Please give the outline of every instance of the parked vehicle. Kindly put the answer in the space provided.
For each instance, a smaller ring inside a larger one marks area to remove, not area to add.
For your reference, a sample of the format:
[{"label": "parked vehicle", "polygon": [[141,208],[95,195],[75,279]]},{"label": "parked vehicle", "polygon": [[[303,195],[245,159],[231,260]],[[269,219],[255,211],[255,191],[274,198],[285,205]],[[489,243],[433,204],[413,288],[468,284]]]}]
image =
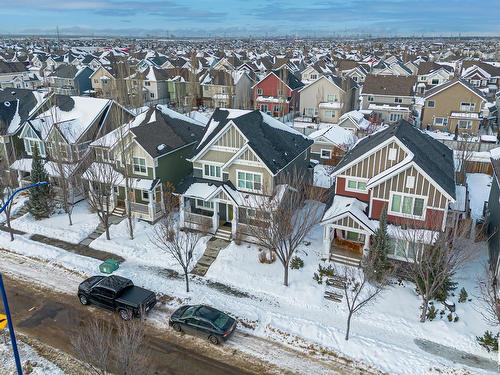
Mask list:
[{"label": "parked vehicle", "polygon": [[109,276],[93,276],[84,281],[79,285],[78,292],[78,298],[83,305],[94,304],[100,307],[114,311],[117,311],[123,320],[128,320],[134,317],[138,317],[148,312],[154,307],[157,301],[156,296],[153,292],[140,287],[134,286],[133,282],[126,278],[114,275]]},{"label": "parked vehicle", "polygon": [[197,334],[207,337],[210,342],[216,345],[228,339],[234,331],[237,325],[237,321],[225,313],[214,308],[204,305],[187,305],[179,308],[172,314],[169,320],[169,325],[176,331]]}]

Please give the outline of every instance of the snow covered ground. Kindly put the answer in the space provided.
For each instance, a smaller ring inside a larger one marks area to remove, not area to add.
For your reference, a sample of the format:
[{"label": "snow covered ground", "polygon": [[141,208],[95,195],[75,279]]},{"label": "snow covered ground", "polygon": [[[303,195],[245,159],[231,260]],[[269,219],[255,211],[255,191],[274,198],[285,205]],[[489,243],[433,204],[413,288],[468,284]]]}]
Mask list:
[{"label": "snow covered ground", "polygon": [[332,186],[334,178],[330,175],[333,170],[333,167],[321,165],[322,164],[319,164],[314,167],[314,186],[322,187],[325,188],[329,188]]},{"label": "snow covered ground", "polygon": [[73,225],[70,226],[67,214],[60,210],[47,219],[39,220],[35,220],[33,216],[28,213],[17,219],[12,222],[12,227],[32,234],[39,234],[58,239],[73,243],[78,243],[94,231],[99,223],[97,215],[91,212],[88,204],[85,200],[75,205],[72,216]]},{"label": "snow covered ground", "polygon": [[470,195],[470,201],[471,215],[473,219],[479,219],[483,217],[484,202],[488,200],[492,181],[492,177],[486,174],[476,173],[468,173],[467,176],[467,182],[469,189]]},{"label": "snow covered ground", "polygon": [[[421,350],[414,340],[423,339],[493,360],[494,356],[487,353],[475,342],[475,336],[483,334],[487,327],[478,311],[481,307],[476,286],[477,278],[483,275],[487,252],[485,243],[471,243],[471,249],[480,255],[455,277],[459,284],[455,296],[450,299],[457,303],[459,290],[464,287],[472,300],[457,304],[458,322],[448,322],[445,315],[423,324],[418,321],[420,301],[411,282],[396,285],[385,291],[375,303],[354,318],[350,341],[344,341],[346,313],[344,304],[325,300],[323,296],[326,286],[317,284],[313,279],[319,263],[323,263],[321,229],[319,225],[300,247],[297,255],[304,260],[304,268],[290,271],[290,287],[282,286],[282,267],[278,260],[272,264],[260,264],[258,260],[258,247],[244,243],[239,246],[233,243],[221,251],[204,278],[193,278],[190,294],[184,292],[184,280],[161,273],[165,269],[179,269],[173,260],[151,243],[154,227],[142,222],[135,223],[135,240],[128,240],[126,220],[111,227],[111,241],[106,241],[104,235],[93,242],[92,247],[122,255],[127,259],[116,273],[131,278],[136,284],[176,298],[167,305],[168,310],[185,303],[206,303],[237,316],[243,324],[242,331],[264,338],[286,343],[295,348],[302,347],[304,352],[335,353],[355,361],[391,374],[427,374],[433,369],[445,373],[466,367],[440,357],[438,352],[431,354]],[[0,232],[0,247],[21,254],[43,260],[50,267],[57,266],[71,271],[68,282],[73,292],[81,278],[98,273],[98,260],[76,255],[60,249],[31,241],[27,236],[16,236],[15,242],[10,242],[7,233]],[[25,221],[26,229],[33,233],[39,230],[50,230],[62,236],[68,229],[65,214],[38,222]],[[473,214],[476,215],[485,197],[489,176],[468,174],[469,185],[474,188],[471,193]],[[255,346],[246,346],[239,338],[227,344],[254,353]],[[196,260],[204,252],[206,237],[196,250]],[[14,267],[14,272],[22,277],[33,277],[23,269]],[[165,316],[155,312],[151,317],[165,324]],[[485,370],[467,368],[473,374],[488,374]],[[213,281],[230,287],[230,289],[214,287]],[[296,362],[293,368],[301,367]]]},{"label": "snow covered ground", "polygon": [[[19,353],[22,360],[23,369],[26,374],[35,375],[66,375],[58,366],[39,355],[33,348],[19,340],[17,340]],[[13,358],[11,345],[6,331],[5,335],[0,334],[0,373],[6,375],[15,374],[16,370],[15,363]],[[30,373],[28,369],[32,369]]]},{"label": "snow covered ground", "polygon": [[[110,226],[110,234],[111,240],[106,240],[105,233],[91,243],[90,247],[99,250],[107,251],[122,256],[127,259],[133,260],[146,265],[176,270],[177,272],[181,272],[182,270],[175,260],[159,248],[153,243],[155,231],[154,227],[149,224],[142,221],[134,221],[134,239],[130,240],[128,231],[127,220],[123,220],[119,224]],[[206,242],[211,238],[207,235],[200,240],[194,252],[193,259],[190,269],[194,266],[203,253],[206,247]]]}]

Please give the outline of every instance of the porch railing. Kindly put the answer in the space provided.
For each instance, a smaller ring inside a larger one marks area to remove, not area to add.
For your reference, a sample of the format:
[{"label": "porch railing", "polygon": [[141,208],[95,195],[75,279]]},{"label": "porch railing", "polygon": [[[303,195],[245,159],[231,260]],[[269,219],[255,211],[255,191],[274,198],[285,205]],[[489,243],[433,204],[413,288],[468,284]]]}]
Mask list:
[{"label": "porch railing", "polygon": [[202,226],[206,226],[210,228],[212,225],[212,217],[196,214],[190,212],[186,212],[184,215],[184,221],[194,224],[200,225]]}]

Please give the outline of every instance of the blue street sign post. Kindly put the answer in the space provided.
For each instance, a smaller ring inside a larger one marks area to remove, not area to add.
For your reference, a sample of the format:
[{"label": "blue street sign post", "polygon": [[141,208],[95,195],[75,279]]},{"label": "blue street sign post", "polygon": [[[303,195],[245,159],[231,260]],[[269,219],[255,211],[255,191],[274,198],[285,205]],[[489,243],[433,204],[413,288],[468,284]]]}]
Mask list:
[{"label": "blue street sign post", "polygon": [[[3,281],[2,275],[0,272],[0,293],[2,298],[3,304],[7,318],[7,322],[15,360],[18,375],[23,375],[21,362],[19,354],[13,325],[9,307],[6,293]],[[16,189],[9,197],[5,203],[0,209],[0,213],[4,211],[11,203],[16,194],[20,193],[22,191],[32,188],[44,185],[48,185],[48,182],[39,182],[27,186],[22,188]]]}]

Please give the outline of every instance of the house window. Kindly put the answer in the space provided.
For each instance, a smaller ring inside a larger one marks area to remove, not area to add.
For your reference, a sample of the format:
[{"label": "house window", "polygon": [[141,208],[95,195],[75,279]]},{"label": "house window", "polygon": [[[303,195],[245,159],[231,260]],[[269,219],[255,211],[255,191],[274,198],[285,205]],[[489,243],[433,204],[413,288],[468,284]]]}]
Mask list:
[{"label": "house window", "polygon": [[155,96],[155,94],[154,93],[150,93],[150,98],[154,98]]},{"label": "house window", "polygon": [[325,118],[333,118],[335,117],[335,113],[337,112],[330,110],[326,110],[325,113]]},{"label": "house window", "polygon": [[145,201],[149,201],[149,191],[145,190],[142,190],[142,200]]},{"label": "house window", "polygon": [[146,86],[150,86],[151,85],[150,81],[145,81],[144,84]]},{"label": "house window", "polygon": [[239,189],[252,191],[261,192],[262,190],[262,174],[258,173],[253,173],[241,171],[237,171],[237,186]]},{"label": "house window", "polygon": [[321,158],[324,159],[330,159],[331,157],[331,150],[325,149],[321,149]]},{"label": "house window", "polygon": [[391,113],[390,116],[390,122],[396,122],[402,119],[403,117],[403,115],[399,113]]},{"label": "house window", "polygon": [[282,89],[278,89],[277,92],[277,94],[278,96],[282,96],[283,94],[283,90]]},{"label": "house window", "polygon": [[395,148],[390,148],[389,151],[388,155],[388,159],[389,161],[393,161],[396,160],[397,154],[397,149]]},{"label": "house window", "polygon": [[210,164],[205,164],[204,167],[204,177],[210,177],[220,179],[221,177],[221,167],[216,165]]},{"label": "house window", "polygon": [[143,174],[147,174],[147,171],[146,162],[144,158],[141,158],[133,157],[133,171],[136,173]]},{"label": "house window", "polygon": [[260,110],[265,113],[269,112],[268,111],[268,105],[266,104],[261,104],[260,106]]},{"label": "house window", "polygon": [[37,139],[28,138],[24,138],[24,144],[26,153],[31,156],[33,154],[35,147],[37,147],[40,155],[41,157],[45,157],[46,156],[44,143]]},{"label": "house window", "polygon": [[213,202],[205,201],[197,198],[195,204],[196,208],[203,209],[211,211],[215,210],[214,209],[214,204]]},{"label": "house window", "polygon": [[463,102],[461,102],[460,107],[460,111],[469,112],[474,111],[475,107],[475,103]]},{"label": "house window", "polygon": [[406,194],[396,193],[391,193],[391,198],[390,213],[399,216],[423,218],[424,214],[424,209],[425,199]]},{"label": "house window", "polygon": [[306,116],[311,117],[313,117],[314,116],[316,111],[315,108],[306,108]]},{"label": "house window", "polygon": [[358,81],[358,77],[356,76],[354,76],[352,77],[353,81],[357,82]]},{"label": "house window", "polygon": [[441,126],[446,127],[448,124],[448,118],[446,117],[437,117],[435,118],[434,119],[434,125],[439,126]]},{"label": "house window", "polygon": [[402,98],[396,97],[394,99],[395,104],[396,103],[402,103]]},{"label": "house window", "polygon": [[310,79],[314,80],[317,79],[317,74],[311,74],[310,77]]},{"label": "house window", "polygon": [[367,192],[366,181],[350,179],[349,180],[348,178],[347,183],[346,191],[363,192]]},{"label": "house window", "polygon": [[432,85],[438,85],[439,83],[439,79],[432,79],[431,84]]},{"label": "house window", "polygon": [[391,257],[402,258],[411,260],[416,258],[416,255],[421,251],[422,247],[421,243],[410,242],[403,239],[399,239],[390,237],[389,242],[388,255]]},{"label": "house window", "polygon": [[328,96],[327,94],[327,102],[336,102],[337,100],[335,95],[333,95],[329,94]]},{"label": "house window", "polygon": [[368,100],[369,102],[373,102],[374,101],[374,97],[372,96],[368,96]]},{"label": "house window", "polygon": [[276,112],[280,112],[281,110],[281,109],[280,105],[274,105],[273,107],[273,111]]},{"label": "house window", "polygon": [[262,88],[258,88],[257,90],[257,94],[259,95],[263,95],[263,89]]},{"label": "house window", "polygon": [[457,124],[460,129],[471,129],[472,127],[472,121],[470,120],[459,120]]},{"label": "house window", "polygon": [[435,101],[431,100],[430,100],[428,101],[427,102],[427,107],[430,108],[435,108]]},{"label": "house window", "polygon": [[357,232],[347,231],[346,232],[346,239],[350,241],[358,242],[363,243],[365,242],[365,235]]}]

